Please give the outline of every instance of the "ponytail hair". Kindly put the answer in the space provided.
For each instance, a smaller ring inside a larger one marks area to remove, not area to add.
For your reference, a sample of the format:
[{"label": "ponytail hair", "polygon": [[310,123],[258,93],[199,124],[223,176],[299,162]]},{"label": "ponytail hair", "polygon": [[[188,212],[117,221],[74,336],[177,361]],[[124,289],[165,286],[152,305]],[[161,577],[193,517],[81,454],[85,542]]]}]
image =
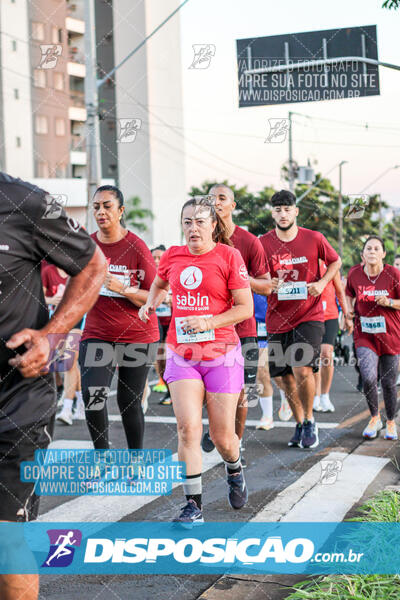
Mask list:
[{"label": "ponytail hair", "polygon": [[221,217],[216,213],[215,206],[215,197],[211,195],[204,196],[195,196],[185,202],[182,208],[180,217],[182,222],[183,211],[187,206],[201,206],[209,209],[211,218],[213,222],[217,222],[213,231],[212,238],[214,242],[224,244],[232,247],[233,245],[227,234],[227,229]]}]

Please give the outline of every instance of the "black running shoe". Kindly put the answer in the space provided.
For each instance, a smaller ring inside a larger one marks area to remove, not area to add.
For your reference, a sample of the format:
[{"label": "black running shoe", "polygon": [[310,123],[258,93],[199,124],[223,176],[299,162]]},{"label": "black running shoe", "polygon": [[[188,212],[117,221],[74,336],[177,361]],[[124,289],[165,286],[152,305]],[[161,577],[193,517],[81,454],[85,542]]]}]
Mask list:
[{"label": "black running shoe", "polygon": [[203,451],[207,453],[211,452],[214,450],[215,446],[209,434],[209,431],[208,431],[204,433],[201,444]]},{"label": "black running shoe", "polygon": [[173,523],[175,523],[185,528],[191,528],[195,526],[204,524],[204,520],[202,512],[198,507],[196,502],[191,498],[184,507],[182,507],[180,515],[173,519]]},{"label": "black running shoe", "polygon": [[318,427],[316,423],[311,421],[304,421],[303,426],[303,430],[300,447],[303,448],[316,448],[319,444],[318,431]]},{"label": "black running shoe", "polygon": [[303,424],[299,423],[296,426],[294,435],[293,436],[288,443],[289,448],[290,447],[301,447],[301,442],[303,430]]},{"label": "black running shoe", "polygon": [[248,492],[243,472],[243,469],[239,473],[229,474],[227,476],[227,480],[229,488],[228,493],[228,499],[230,506],[234,509],[241,509],[246,503],[248,499]]}]

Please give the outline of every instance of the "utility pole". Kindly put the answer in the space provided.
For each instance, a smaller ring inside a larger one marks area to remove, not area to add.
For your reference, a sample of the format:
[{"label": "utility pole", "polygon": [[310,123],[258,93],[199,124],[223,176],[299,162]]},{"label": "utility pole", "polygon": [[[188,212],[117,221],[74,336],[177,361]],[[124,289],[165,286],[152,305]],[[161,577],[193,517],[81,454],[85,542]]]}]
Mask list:
[{"label": "utility pole", "polygon": [[91,201],[96,190],[99,186],[100,176],[100,143],[98,113],[98,97],[97,74],[95,30],[95,15],[94,0],[85,0],[84,4],[85,8],[85,35],[84,39],[86,72],[85,81],[85,101],[87,114],[86,129],[87,127],[86,145],[87,167],[87,200],[86,227],[90,233],[94,228],[94,220],[90,207]]},{"label": "utility pole", "polygon": [[342,166],[348,162],[346,161],[341,161],[339,164],[339,187],[338,210],[338,237],[339,255],[342,259],[343,255],[343,208],[342,185]]},{"label": "utility pole", "polygon": [[292,129],[292,114],[293,114],[290,110],[288,114],[289,120],[288,142],[289,148],[289,167],[288,171],[289,183],[289,190],[294,193],[295,176],[293,166],[293,152]]}]

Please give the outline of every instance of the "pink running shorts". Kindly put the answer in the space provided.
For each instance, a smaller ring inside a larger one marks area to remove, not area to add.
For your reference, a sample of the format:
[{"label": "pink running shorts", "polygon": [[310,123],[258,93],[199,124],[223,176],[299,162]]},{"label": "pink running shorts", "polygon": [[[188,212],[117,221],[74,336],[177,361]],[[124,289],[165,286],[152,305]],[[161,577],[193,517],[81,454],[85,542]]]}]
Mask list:
[{"label": "pink running shorts", "polygon": [[241,350],[240,341],[237,346],[225,354],[219,356],[212,360],[204,360],[200,361],[186,360],[167,346],[166,365],[164,376],[164,381],[168,384],[175,381],[187,379],[198,379],[203,381],[206,391],[213,393],[239,393],[244,385],[244,362]]}]

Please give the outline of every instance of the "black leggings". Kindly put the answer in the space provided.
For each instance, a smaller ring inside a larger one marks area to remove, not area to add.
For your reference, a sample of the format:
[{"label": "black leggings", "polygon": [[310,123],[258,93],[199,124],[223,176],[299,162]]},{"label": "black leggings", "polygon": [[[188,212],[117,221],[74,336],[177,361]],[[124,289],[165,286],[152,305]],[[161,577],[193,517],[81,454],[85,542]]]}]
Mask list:
[{"label": "black leggings", "polygon": [[374,351],[367,347],[358,347],[356,352],[363,384],[364,393],[372,416],[378,416],[378,391],[377,386],[379,370],[387,418],[389,420],[393,420],[396,412],[397,396],[396,382],[398,374],[399,355],[384,355],[378,356]]},{"label": "black leggings", "polygon": [[97,339],[88,339],[80,342],[79,361],[81,372],[82,394],[84,403],[87,424],[95,449],[109,449],[107,400],[116,366],[118,363],[118,377],[117,400],[129,449],[139,449],[143,447],[144,427],[144,418],[141,402],[147,379],[149,368],[154,361],[157,350],[157,343],[146,344],[130,343],[126,344],[107,342]]}]

